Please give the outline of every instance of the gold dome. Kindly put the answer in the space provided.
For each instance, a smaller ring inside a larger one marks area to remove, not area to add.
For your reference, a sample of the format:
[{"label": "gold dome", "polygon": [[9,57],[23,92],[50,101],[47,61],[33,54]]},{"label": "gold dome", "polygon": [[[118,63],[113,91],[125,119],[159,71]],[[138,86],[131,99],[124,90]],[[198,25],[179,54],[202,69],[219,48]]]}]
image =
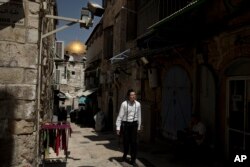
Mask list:
[{"label": "gold dome", "polygon": [[86,55],[86,45],[80,41],[78,40],[74,41],[73,41],[68,44],[65,48],[65,52],[69,54],[83,56],[85,53]]}]

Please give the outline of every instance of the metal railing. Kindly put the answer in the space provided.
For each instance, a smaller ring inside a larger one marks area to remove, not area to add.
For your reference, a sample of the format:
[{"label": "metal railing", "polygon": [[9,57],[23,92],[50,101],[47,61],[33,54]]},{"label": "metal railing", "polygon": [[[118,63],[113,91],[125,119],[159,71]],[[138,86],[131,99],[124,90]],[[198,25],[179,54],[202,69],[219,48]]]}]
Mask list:
[{"label": "metal railing", "polygon": [[192,0],[162,0],[162,8],[163,6],[162,10],[163,16],[166,17],[172,14],[188,5],[188,4],[192,2]]}]

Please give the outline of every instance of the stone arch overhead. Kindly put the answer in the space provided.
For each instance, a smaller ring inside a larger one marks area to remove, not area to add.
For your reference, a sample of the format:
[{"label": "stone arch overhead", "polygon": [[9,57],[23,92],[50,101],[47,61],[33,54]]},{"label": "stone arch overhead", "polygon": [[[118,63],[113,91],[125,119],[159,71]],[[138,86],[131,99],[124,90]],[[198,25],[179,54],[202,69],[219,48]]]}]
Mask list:
[{"label": "stone arch overhead", "polygon": [[165,76],[172,67],[179,67],[185,71],[186,71],[187,74],[190,80],[192,80],[193,76],[192,78],[192,69],[193,67],[188,64],[188,63],[183,60],[174,60],[170,62],[168,61],[164,62],[164,69],[163,67],[161,78],[163,82]]},{"label": "stone arch overhead", "polygon": [[233,47],[228,47],[228,49],[223,53],[222,54],[218,59],[218,64],[210,63],[213,64],[214,68],[221,72],[223,72],[220,74],[223,74],[224,70],[228,67],[228,65],[237,59],[242,58],[250,58],[250,45],[248,44],[240,44],[242,45],[231,46]]},{"label": "stone arch overhead", "polygon": [[174,67],[178,67],[185,71],[190,81],[191,81],[189,87],[190,85],[191,91],[192,89],[192,78],[193,80],[192,73],[192,68],[190,68],[190,66],[179,63],[177,64],[170,63],[172,64],[166,65],[165,66],[163,73],[162,71],[162,74],[161,78],[163,83],[165,77],[169,71],[170,70]]},{"label": "stone arch overhead", "polygon": [[231,62],[227,64],[223,70],[223,74],[227,76],[239,76],[239,75],[243,76],[250,75],[250,69],[249,71],[250,65],[250,56],[246,57],[242,57],[231,60]]}]

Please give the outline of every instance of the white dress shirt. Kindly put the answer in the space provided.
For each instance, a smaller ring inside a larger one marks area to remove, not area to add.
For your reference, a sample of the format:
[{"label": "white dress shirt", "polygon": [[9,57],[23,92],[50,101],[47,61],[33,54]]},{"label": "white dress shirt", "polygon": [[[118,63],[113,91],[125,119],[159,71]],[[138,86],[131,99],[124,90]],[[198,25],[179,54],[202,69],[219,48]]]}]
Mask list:
[{"label": "white dress shirt", "polygon": [[121,122],[124,121],[130,122],[137,121],[138,121],[138,130],[140,130],[141,124],[141,104],[137,101],[136,100],[132,103],[129,101],[124,101],[121,105],[118,116],[116,122],[116,129],[119,130],[120,130]]}]

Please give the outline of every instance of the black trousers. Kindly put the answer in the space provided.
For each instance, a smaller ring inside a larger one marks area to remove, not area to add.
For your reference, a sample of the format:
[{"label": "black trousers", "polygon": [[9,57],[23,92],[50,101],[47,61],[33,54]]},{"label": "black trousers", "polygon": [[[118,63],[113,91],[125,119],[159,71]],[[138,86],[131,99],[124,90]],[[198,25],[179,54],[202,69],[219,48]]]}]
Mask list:
[{"label": "black trousers", "polygon": [[137,138],[138,122],[136,121],[132,122],[123,122],[123,141],[124,153],[123,157],[125,158],[128,154],[130,149],[131,161],[134,162],[135,162],[137,153]]}]

